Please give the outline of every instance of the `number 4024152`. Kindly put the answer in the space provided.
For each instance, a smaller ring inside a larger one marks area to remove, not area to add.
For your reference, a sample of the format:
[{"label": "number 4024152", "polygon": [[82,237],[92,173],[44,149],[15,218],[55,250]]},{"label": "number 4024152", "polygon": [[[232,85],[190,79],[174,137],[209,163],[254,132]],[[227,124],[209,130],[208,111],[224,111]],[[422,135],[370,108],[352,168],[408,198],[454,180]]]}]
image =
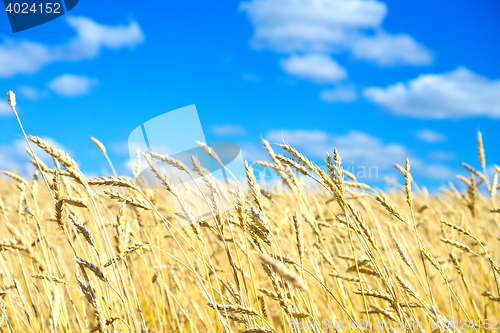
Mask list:
[{"label": "number 4024152", "polygon": [[7,7],[6,6],[6,11],[10,13],[23,14],[36,13],[57,14],[61,14],[61,3],[42,3],[38,4],[34,3],[31,6],[27,3],[9,3]]}]

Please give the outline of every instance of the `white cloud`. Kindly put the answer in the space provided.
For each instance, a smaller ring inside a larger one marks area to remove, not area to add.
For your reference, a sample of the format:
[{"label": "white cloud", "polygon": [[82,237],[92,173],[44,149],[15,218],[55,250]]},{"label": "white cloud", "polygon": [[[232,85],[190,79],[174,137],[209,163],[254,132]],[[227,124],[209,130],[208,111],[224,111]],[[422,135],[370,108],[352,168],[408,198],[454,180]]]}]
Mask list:
[{"label": "white cloud", "polygon": [[440,142],[446,140],[446,135],[443,134],[439,132],[429,129],[422,129],[416,132],[416,137],[420,140],[425,142],[432,143]]},{"label": "white cloud", "polygon": [[252,142],[247,142],[245,143],[239,144],[242,154],[242,155],[245,160],[252,161],[264,161],[269,160],[269,156],[265,150],[262,146],[259,146]]},{"label": "white cloud", "polygon": [[412,173],[417,173],[415,174],[421,175],[427,178],[439,180],[444,181],[448,181],[456,179],[457,172],[445,165],[439,164],[427,164],[420,160],[412,161],[411,167]]},{"label": "white cloud", "polygon": [[337,149],[343,161],[348,164],[353,164],[365,166],[375,166],[386,169],[391,167],[393,163],[397,163],[404,160],[405,154],[407,150],[404,146],[394,143],[386,144],[380,139],[363,132],[355,131],[350,131],[349,134],[336,136],[320,130],[285,130],[283,131],[270,131],[266,137],[272,142],[283,142],[283,140],[306,154],[316,158],[325,158],[327,152],[332,153],[333,149]]},{"label": "white cloud", "polygon": [[77,60],[96,57],[100,52],[102,48],[115,49],[119,49],[125,47],[131,48],[144,41],[144,35],[137,22],[132,21],[127,25],[110,26],[97,23],[89,18],[78,16],[68,16],[67,23],[77,31],[77,37],[72,40],[66,45],[62,46],[60,51],[64,57],[71,59]]},{"label": "white cloud", "polygon": [[39,93],[36,89],[28,86],[23,86],[25,85],[21,86],[20,85],[19,90],[20,94],[29,99],[31,99],[33,100],[38,98],[40,94]]},{"label": "white cloud", "polygon": [[55,78],[48,83],[49,87],[55,92],[60,95],[68,97],[72,96],[76,96],[85,94],[89,91],[91,87],[96,85],[98,83],[98,79],[90,78],[83,76],[79,76],[71,74],[64,74]]},{"label": "white cloud", "polygon": [[0,44],[0,77],[11,77],[19,73],[32,73],[37,71],[45,65],[55,60],[50,48],[42,44],[25,40],[23,41],[16,41],[5,37],[3,44]]},{"label": "white cloud", "polygon": [[347,74],[344,68],[343,68],[329,56],[320,54],[309,54],[307,55],[293,55],[288,58],[281,61],[281,68],[287,73],[304,79],[308,79],[318,83],[329,83],[336,82],[345,78]]},{"label": "white cloud", "polygon": [[391,35],[381,32],[372,37],[360,38],[353,43],[352,48],[353,53],[356,58],[371,61],[382,66],[389,66],[401,64],[416,65],[421,65],[430,64],[433,58],[431,52],[424,46],[415,41],[412,37],[406,34]]},{"label": "white cloud", "polygon": [[500,79],[492,80],[477,74],[462,66],[453,71],[441,74],[429,74],[421,75],[405,83],[401,82],[390,85],[385,88],[377,87],[369,87],[364,90],[364,97],[386,108],[396,114],[418,118],[432,118],[436,119],[455,118],[466,118],[482,116],[496,118],[500,118]]},{"label": "white cloud", "polygon": [[299,51],[330,51],[349,43],[349,39],[355,34],[357,29],[366,28],[375,28],[379,27],[387,11],[386,5],[381,2],[370,0],[342,0],[338,1],[324,0],[253,0],[240,3],[240,11],[246,12],[254,28],[254,34],[251,41],[252,45],[257,48],[267,48],[275,50],[288,52]]},{"label": "white cloud", "polygon": [[433,152],[429,154],[429,157],[432,159],[444,161],[452,160],[456,158],[456,153],[452,152],[436,151],[438,152]]},{"label": "white cloud", "polygon": [[212,130],[216,135],[221,136],[230,136],[245,135],[246,133],[245,129],[240,125],[228,124],[225,124],[221,125],[216,125],[212,127]]},{"label": "white cloud", "polygon": [[356,89],[352,86],[345,86],[347,87],[339,86],[341,87],[336,87],[332,89],[326,89],[321,92],[320,96],[323,101],[330,102],[349,102],[353,101],[357,99],[357,94]]},{"label": "white cloud", "polygon": [[119,142],[116,142],[112,143],[109,145],[112,151],[117,154],[124,155],[129,155],[129,146],[128,141],[123,141]]},{"label": "white cloud", "polygon": [[[20,138],[7,145],[0,145],[0,171],[6,171],[17,170],[22,173],[24,173],[30,169],[30,172],[35,170],[30,161],[30,157],[26,151],[27,144],[24,138]],[[31,144],[36,156],[40,158],[45,163],[51,167],[53,164],[51,156],[49,155],[37,146],[32,143]],[[42,137],[42,139],[52,144],[59,149],[63,150],[71,155],[71,151],[51,138],[47,137]]]},{"label": "white cloud", "polygon": [[335,137],[334,142],[343,160],[347,163],[352,162],[359,165],[370,166],[376,166],[382,169],[385,169],[391,167],[393,163],[397,163],[403,160],[405,155],[409,151],[403,146],[396,143],[385,143],[380,139],[363,132],[351,131],[347,135]]},{"label": "white cloud", "polygon": [[324,157],[327,151],[330,151],[334,148],[331,145],[331,139],[329,134],[320,130],[274,130],[268,132],[266,136],[270,143],[281,143],[285,142],[295,147],[301,148],[307,153],[315,157]]},{"label": "white cloud", "polygon": [[14,114],[12,110],[7,101],[8,100],[2,99],[0,99],[0,116],[9,116]]},{"label": "white cloud", "polygon": [[433,60],[429,51],[410,36],[405,34],[390,35],[382,29],[381,24],[387,13],[387,7],[385,3],[374,0],[252,0],[240,3],[240,10],[246,13],[254,29],[251,45],[258,49],[269,49],[280,52],[319,52],[328,53],[351,52],[355,58],[372,62],[382,65],[397,65],[401,64],[416,65],[428,64]]},{"label": "white cloud", "polygon": [[113,26],[100,24],[89,18],[72,16],[67,16],[66,21],[69,26],[76,30],[76,36],[70,39],[67,43],[53,46],[48,46],[40,43],[23,40],[18,41],[6,37],[0,45],[0,77],[11,77],[20,73],[32,73],[36,72],[46,65],[50,63],[61,61],[75,61],[94,58],[98,56],[102,49],[119,49],[125,47],[132,47],[144,41],[144,35],[137,22],[132,21],[127,25],[121,25]]}]

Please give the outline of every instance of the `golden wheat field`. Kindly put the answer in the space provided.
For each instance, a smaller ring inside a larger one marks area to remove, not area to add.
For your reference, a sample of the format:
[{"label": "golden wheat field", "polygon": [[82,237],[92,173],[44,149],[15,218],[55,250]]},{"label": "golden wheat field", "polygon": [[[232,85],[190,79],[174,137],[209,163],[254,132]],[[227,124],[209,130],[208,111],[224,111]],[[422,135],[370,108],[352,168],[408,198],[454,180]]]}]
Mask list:
[{"label": "golden wheat field", "polygon": [[[29,178],[6,170],[0,184],[0,332],[11,332],[377,332],[484,332],[498,329],[500,256],[498,252],[500,217],[496,196],[499,168],[488,178],[482,140],[478,134],[478,154],[483,170],[477,170],[464,163],[464,174],[458,181],[465,183],[467,190],[461,192],[452,186],[432,195],[416,186],[412,181],[410,161],[396,166],[406,181],[385,194],[373,189],[342,168],[341,155],[325,153],[326,168],[319,167],[289,145],[271,145],[263,139],[263,147],[269,154],[269,162],[259,162],[279,174],[282,182],[271,188],[259,185],[250,166],[246,163],[247,183],[238,185],[232,196],[235,209],[222,210],[218,183],[194,160],[190,167],[170,157],[149,152],[144,155],[164,188],[156,190],[142,189],[132,178],[122,177],[87,178],[72,157],[38,137],[30,137],[31,145],[40,147],[53,158],[55,167],[49,167],[29,150],[36,173]],[[195,223],[186,204],[183,214],[176,214],[174,200],[184,203],[191,199],[181,197],[177,189],[155,165],[161,161],[174,166],[183,172],[199,174],[212,192],[202,203],[211,209],[211,217]],[[106,148],[94,138],[97,147],[106,155]],[[188,219],[191,225],[181,227],[180,218]],[[216,153],[202,145],[211,155]]]}]

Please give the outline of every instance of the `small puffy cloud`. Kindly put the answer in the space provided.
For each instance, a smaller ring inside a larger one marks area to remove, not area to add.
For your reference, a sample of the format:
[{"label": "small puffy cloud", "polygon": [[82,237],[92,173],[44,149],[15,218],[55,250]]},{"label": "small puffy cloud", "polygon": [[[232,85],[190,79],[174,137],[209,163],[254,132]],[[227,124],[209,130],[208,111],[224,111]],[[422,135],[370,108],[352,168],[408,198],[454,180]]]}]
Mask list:
[{"label": "small puffy cloud", "polygon": [[343,68],[329,56],[320,54],[309,54],[307,55],[293,55],[288,58],[281,61],[281,68],[287,73],[301,78],[306,79],[319,83],[329,83],[336,82],[343,79],[347,76],[347,71]]},{"label": "small puffy cloud", "polygon": [[456,179],[457,171],[454,170],[445,165],[441,164],[429,163],[425,163],[421,160],[416,160],[411,162],[411,168],[412,172],[427,178],[432,179],[444,181],[450,181]]},{"label": "small puffy cloud", "polygon": [[345,86],[347,87],[339,86],[341,87],[336,87],[332,89],[326,89],[321,92],[320,96],[323,101],[330,102],[349,102],[353,101],[357,99],[357,93],[355,88],[351,86]]},{"label": "small puffy cloud", "polygon": [[330,51],[346,45],[358,29],[375,28],[379,27],[387,12],[386,5],[382,2],[370,0],[253,0],[240,3],[239,9],[247,14],[254,29],[254,34],[251,41],[252,46],[256,48],[266,48],[284,52],[305,51]]},{"label": "small puffy cloud", "polygon": [[2,45],[0,43],[0,77],[11,77],[19,73],[33,73],[37,71],[45,65],[56,60],[55,59],[54,55],[51,51],[51,48],[39,43],[37,43],[25,40],[18,41],[4,37]]},{"label": "small puffy cloud", "polygon": [[446,161],[455,159],[456,157],[456,153],[453,152],[437,151],[429,154],[429,157],[434,160]]},{"label": "small puffy cloud", "polygon": [[78,60],[88,58],[93,58],[97,56],[103,48],[114,49],[119,49],[125,47],[131,48],[143,42],[144,40],[144,35],[140,27],[137,22],[132,21],[127,25],[119,25],[113,26],[100,24],[89,18],[78,16],[69,16],[66,21],[71,27],[77,31],[77,36],[67,44],[60,47],[59,51],[62,57],[69,59]]},{"label": "small puffy cloud", "polygon": [[19,87],[19,91],[21,95],[29,99],[33,99],[31,100],[37,99],[40,95],[40,93],[34,88],[28,86],[24,86],[24,85]]},{"label": "small puffy cloud", "polygon": [[440,142],[446,140],[446,135],[443,134],[439,132],[429,129],[422,129],[416,132],[416,137],[420,140],[425,142],[432,143]]},{"label": "small puffy cloud", "polygon": [[114,153],[122,155],[129,155],[129,145],[127,141],[122,141],[120,142],[114,142],[110,144],[110,148]]},{"label": "small puffy cloud", "polygon": [[239,144],[243,158],[246,160],[251,161],[264,161],[269,160],[269,156],[265,150],[260,146],[252,142],[245,142],[240,144]]},{"label": "small puffy cloud", "polygon": [[7,101],[8,100],[2,99],[0,99],[0,116],[9,116],[14,114],[12,110]]},{"label": "small puffy cloud", "polygon": [[500,79],[492,80],[477,74],[464,67],[460,67],[453,71],[441,74],[424,74],[405,83],[399,82],[383,88],[379,87],[370,87],[365,89],[363,93],[366,98],[384,107],[393,113],[400,115],[418,118],[431,118],[435,119],[483,117],[500,118]]},{"label": "small puffy cloud", "polygon": [[246,133],[245,129],[241,126],[240,125],[228,124],[225,124],[221,125],[213,125],[212,130],[216,135],[221,136],[232,136],[245,135]]},{"label": "small puffy cloud", "polygon": [[272,143],[281,143],[285,142],[293,146],[294,146],[306,149],[306,152],[311,154],[315,157],[321,157],[326,154],[327,151],[331,151],[334,147],[328,147],[330,139],[330,136],[327,132],[319,130],[304,130],[301,129],[297,130],[275,130],[267,132],[266,138]]},{"label": "small puffy cloud", "polygon": [[372,37],[368,37],[360,38],[353,43],[352,48],[353,55],[359,59],[370,61],[382,66],[390,66],[402,64],[415,65],[421,65],[430,64],[433,59],[431,52],[425,47],[414,40],[411,36],[405,34],[391,35],[381,32]]},{"label": "small puffy cloud", "polygon": [[427,165],[424,170],[423,173],[426,177],[438,180],[447,181],[455,178],[457,174],[458,173],[445,165],[437,165],[431,164],[433,165]]},{"label": "small puffy cloud", "polygon": [[64,74],[55,78],[48,83],[49,86],[53,91],[62,96],[70,97],[71,96],[77,96],[85,94],[89,91],[91,87],[96,85],[99,81],[97,79],[80,76],[69,74]]},{"label": "small puffy cloud", "polygon": [[137,22],[132,21],[127,25],[104,25],[96,22],[89,18],[73,16],[67,16],[66,19],[67,24],[76,31],[76,35],[67,42],[63,44],[50,46],[40,43],[24,40],[16,40],[8,38],[3,38],[3,42],[0,45],[0,77],[11,77],[20,73],[32,73],[36,72],[48,64],[61,61],[76,61],[95,58],[99,55],[102,49],[119,49],[125,47],[134,47],[144,41],[144,35]]}]

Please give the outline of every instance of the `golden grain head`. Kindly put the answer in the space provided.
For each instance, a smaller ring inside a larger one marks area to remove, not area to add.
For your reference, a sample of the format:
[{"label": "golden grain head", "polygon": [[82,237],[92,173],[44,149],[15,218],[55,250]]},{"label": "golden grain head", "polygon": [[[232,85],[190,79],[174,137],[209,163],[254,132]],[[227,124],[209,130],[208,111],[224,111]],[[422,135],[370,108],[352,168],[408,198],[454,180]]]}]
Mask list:
[{"label": "golden grain head", "polygon": [[[54,158],[56,166],[52,170],[29,151],[30,157],[48,183],[51,191],[42,186],[41,177],[6,171],[0,181],[0,331],[11,332],[155,332],[209,332],[280,333],[289,332],[291,323],[302,324],[335,318],[344,321],[363,319],[427,323],[459,317],[484,321],[500,311],[497,281],[500,276],[500,257],[496,250],[500,225],[500,204],[497,199],[499,168],[489,180],[485,172],[464,164],[465,175],[457,178],[465,183],[463,190],[452,184],[440,193],[430,193],[417,186],[411,175],[409,159],[396,168],[404,175],[404,182],[391,190],[377,192],[343,168],[338,150],[326,156],[326,166],[322,168],[289,144],[280,145],[288,156],[276,154],[266,140],[261,140],[271,160],[257,164],[273,170],[280,181],[263,182],[249,162],[245,161],[247,193],[243,184],[238,184],[226,194],[196,157],[192,155],[190,168],[172,157],[150,152],[138,156],[135,174],[143,157],[164,189],[145,189],[126,176],[85,177],[71,156],[34,135],[31,140]],[[208,194],[168,179],[157,164],[165,163],[190,174],[209,188]],[[482,136],[478,134],[478,148],[481,167],[486,165]],[[207,144],[198,144],[216,160],[218,155]],[[92,142],[105,154],[107,149],[93,137]],[[209,209],[210,213],[198,218],[198,212]],[[452,333],[452,329],[442,326],[441,331]],[[8,102],[15,107],[13,93]],[[420,332],[415,327],[407,332]]]}]

